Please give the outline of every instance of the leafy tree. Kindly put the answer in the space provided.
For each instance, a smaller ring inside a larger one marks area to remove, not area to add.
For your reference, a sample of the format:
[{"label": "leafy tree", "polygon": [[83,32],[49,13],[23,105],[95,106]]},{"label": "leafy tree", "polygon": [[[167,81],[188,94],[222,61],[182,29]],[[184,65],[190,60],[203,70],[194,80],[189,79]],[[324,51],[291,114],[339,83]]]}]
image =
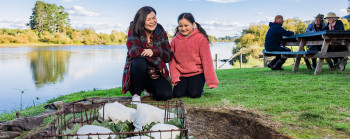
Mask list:
[{"label": "leafy tree", "polygon": [[[127,39],[127,35],[121,32],[119,32],[115,30],[113,30],[111,34],[111,41],[114,43],[120,44],[125,43]],[[171,34],[168,34],[168,39],[169,37],[171,38],[169,35]]]},{"label": "leafy tree", "polygon": [[27,25],[31,27],[32,30],[37,30],[40,32],[38,33],[43,33],[45,31],[53,32],[55,33],[60,32],[64,32],[66,27],[69,27],[69,19],[68,15],[69,14],[64,11],[64,7],[60,6],[58,7],[54,4],[49,4],[42,1],[36,1],[36,3],[33,9],[32,10],[33,12],[31,16],[30,15],[30,20],[28,24]]}]

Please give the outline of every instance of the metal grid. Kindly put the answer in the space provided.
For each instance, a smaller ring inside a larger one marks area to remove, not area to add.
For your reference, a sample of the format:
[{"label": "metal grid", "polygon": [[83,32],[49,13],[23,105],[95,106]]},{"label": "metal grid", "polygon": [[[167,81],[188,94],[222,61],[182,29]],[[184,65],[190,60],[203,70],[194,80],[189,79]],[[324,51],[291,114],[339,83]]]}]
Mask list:
[{"label": "metal grid", "polygon": [[[170,115],[170,109],[176,109],[176,118],[180,119],[185,127],[184,129],[172,130],[147,131],[131,132],[108,133],[86,134],[63,134],[63,131],[67,129],[71,129],[76,122],[82,126],[85,125],[90,125],[94,120],[98,120],[99,115],[99,111],[102,107],[103,111],[102,119],[105,120],[104,108],[106,103],[112,103],[116,101],[128,107],[136,108],[135,102],[131,101],[127,101],[113,100],[111,99],[106,101],[102,102],[88,104],[81,104],[77,103],[71,104],[65,107],[64,111],[57,113],[55,118],[47,130],[47,132],[44,136],[44,139],[54,139],[52,138],[67,139],[73,137],[73,136],[78,137],[88,138],[94,135],[99,137],[103,135],[107,135],[108,137],[112,137],[114,135],[119,135],[118,139],[122,139],[127,138],[131,136],[139,136],[147,134],[151,135],[155,133],[157,134],[168,133],[170,132],[173,139],[173,132],[178,131],[180,132],[180,137],[188,138],[188,131],[186,123],[186,117],[184,105],[181,99],[175,100],[169,100],[164,102],[158,101],[141,101],[141,103],[149,104],[164,110],[165,111],[164,122],[171,120]],[[179,113],[179,108],[182,113]]]}]

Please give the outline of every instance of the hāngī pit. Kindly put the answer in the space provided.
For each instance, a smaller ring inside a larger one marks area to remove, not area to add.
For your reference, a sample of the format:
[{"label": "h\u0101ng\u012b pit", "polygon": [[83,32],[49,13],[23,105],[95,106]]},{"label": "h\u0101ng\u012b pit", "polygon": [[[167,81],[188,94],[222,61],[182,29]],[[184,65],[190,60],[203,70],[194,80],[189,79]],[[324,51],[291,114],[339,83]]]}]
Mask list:
[{"label": "h\u0101ng\u012b pit", "polygon": [[259,116],[250,112],[225,108],[191,107],[187,107],[187,124],[189,131],[189,135],[197,139],[254,139],[258,138],[271,139],[287,139],[293,138],[282,134],[278,132],[272,128],[262,124],[259,120]]}]

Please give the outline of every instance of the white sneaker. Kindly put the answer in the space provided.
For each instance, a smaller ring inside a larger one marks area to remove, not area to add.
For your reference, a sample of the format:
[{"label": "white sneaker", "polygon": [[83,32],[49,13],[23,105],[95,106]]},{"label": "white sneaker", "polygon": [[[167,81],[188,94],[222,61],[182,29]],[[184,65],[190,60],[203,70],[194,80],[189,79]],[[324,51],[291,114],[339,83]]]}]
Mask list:
[{"label": "white sneaker", "polygon": [[[141,99],[139,95],[135,94],[134,94],[132,98],[133,103],[132,101],[133,104],[140,103]],[[134,103],[134,101],[135,101],[135,102]]]},{"label": "white sneaker", "polygon": [[150,92],[149,94],[145,89],[144,91],[144,95],[147,96],[151,96]]}]

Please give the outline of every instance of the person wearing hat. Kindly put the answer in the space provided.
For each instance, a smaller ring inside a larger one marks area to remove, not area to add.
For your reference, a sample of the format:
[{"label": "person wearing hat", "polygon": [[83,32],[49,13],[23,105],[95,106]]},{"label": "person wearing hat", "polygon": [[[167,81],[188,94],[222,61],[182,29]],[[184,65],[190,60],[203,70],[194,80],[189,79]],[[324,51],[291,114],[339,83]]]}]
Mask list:
[{"label": "person wearing hat", "polygon": [[[323,22],[324,20],[324,15],[322,14],[318,14],[315,18],[315,19],[311,24],[310,23],[306,29],[305,33],[311,33],[319,31],[325,30],[325,29],[327,25]],[[308,46],[308,51],[319,51],[321,50],[321,46],[320,45],[318,46],[314,45],[312,46]],[[317,58],[312,58],[312,66],[315,70],[317,64],[316,62]]]},{"label": "person wearing hat", "polygon": [[[266,35],[265,40],[265,50],[268,51],[291,51],[290,49],[282,45],[282,36],[289,36],[294,35],[294,32],[290,31],[287,31],[283,28],[282,27],[284,20],[283,21],[283,16],[279,15],[277,15],[274,22],[270,22],[269,25],[270,27]],[[277,55],[276,58],[271,61],[267,66],[273,70],[284,70],[282,67],[287,58],[282,58],[281,55]]]},{"label": "person wearing hat", "polygon": [[[329,12],[325,18],[326,19],[328,20],[328,23],[325,29],[326,30],[333,30],[344,31],[344,26],[342,21],[337,19],[339,19],[339,18],[335,13],[331,12]],[[339,69],[341,71],[345,70],[345,67],[347,63],[348,57],[335,57],[337,58],[332,58],[335,68]],[[328,48],[328,52],[336,52],[345,51],[347,50],[345,46],[331,46]]]},{"label": "person wearing hat", "polygon": [[310,33],[319,31],[324,30],[325,30],[325,29],[327,25],[323,22],[324,20],[324,15],[322,14],[318,14],[315,18],[314,22],[311,23],[311,25],[310,23],[306,29],[306,33]]},{"label": "person wearing hat", "polygon": [[344,31],[344,26],[342,21],[337,19],[339,19],[338,15],[337,17],[336,14],[332,12],[331,12],[326,15],[328,16],[324,18],[328,20],[328,23],[325,29],[326,30],[339,30]]}]

